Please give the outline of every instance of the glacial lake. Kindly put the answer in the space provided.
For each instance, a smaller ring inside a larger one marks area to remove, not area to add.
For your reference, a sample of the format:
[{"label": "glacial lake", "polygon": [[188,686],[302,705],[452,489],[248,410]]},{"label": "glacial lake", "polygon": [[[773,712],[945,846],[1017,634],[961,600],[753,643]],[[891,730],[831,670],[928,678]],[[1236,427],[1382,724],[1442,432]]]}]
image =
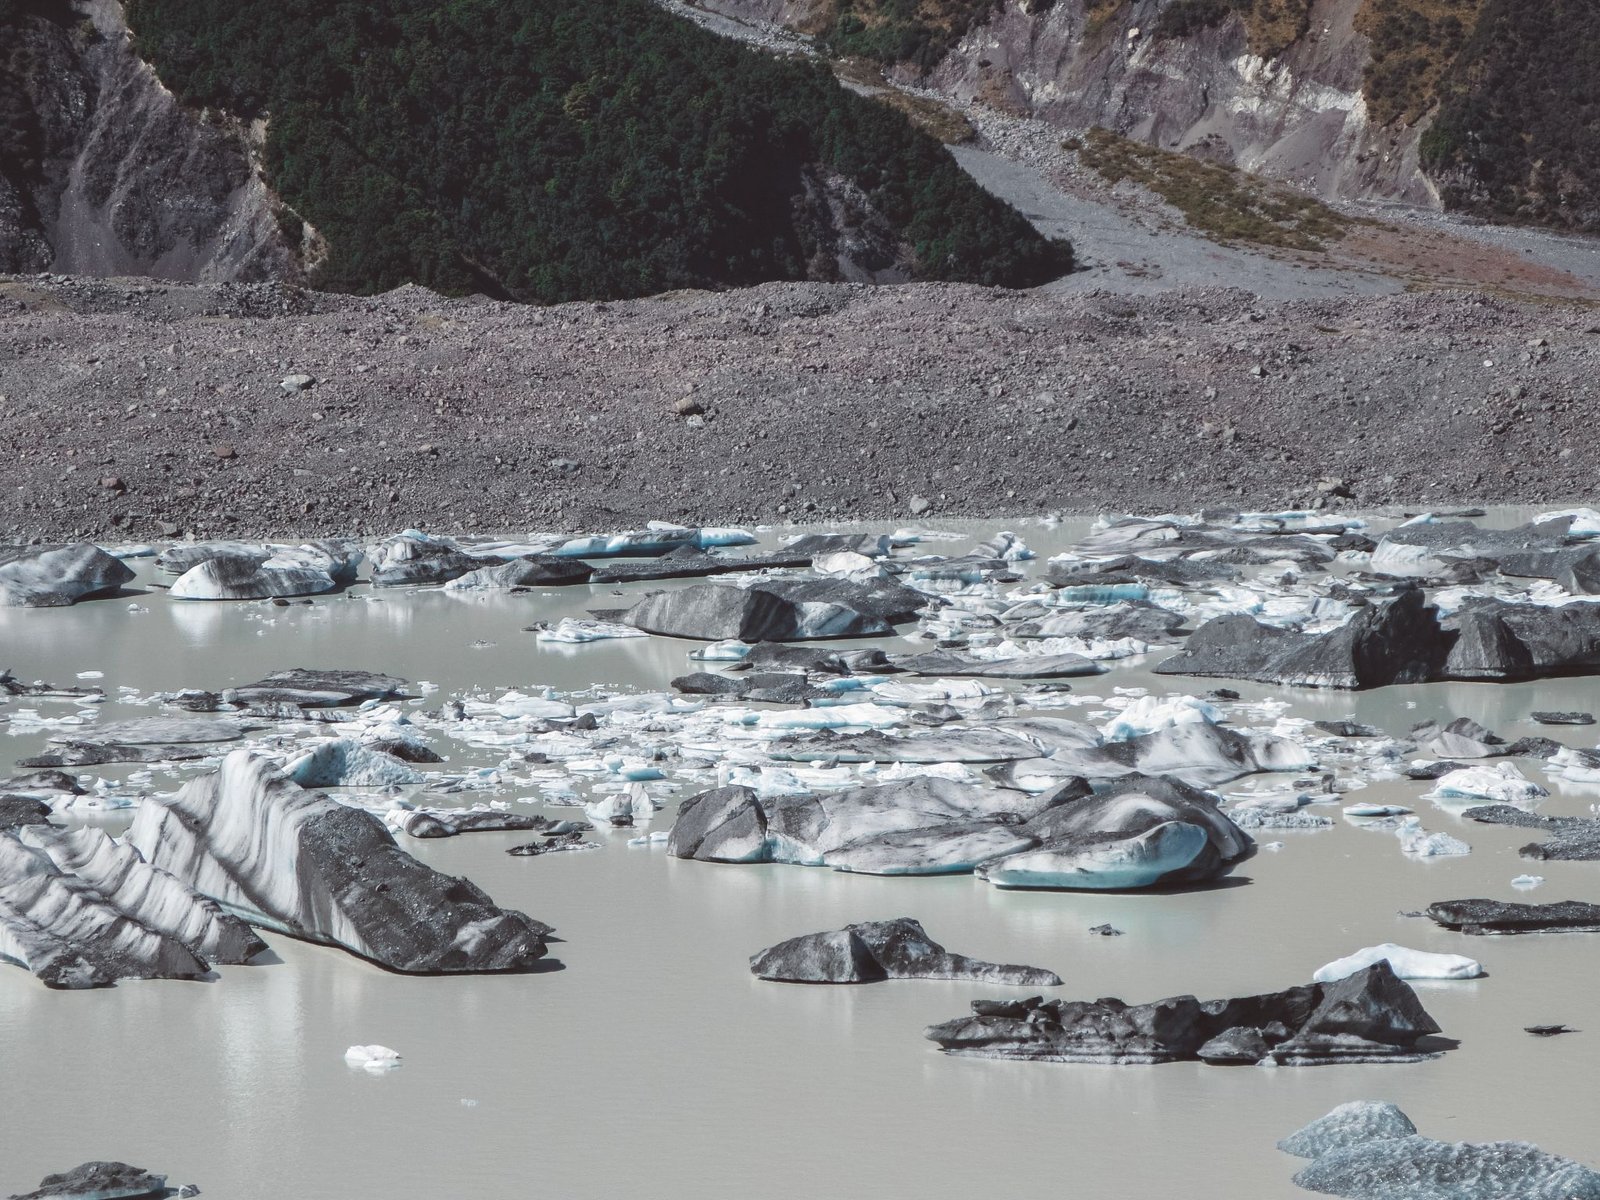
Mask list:
[{"label": "glacial lake", "polygon": [[[1089,1200],[1289,1200],[1300,1161],[1277,1152],[1275,1141],[1346,1100],[1394,1100],[1427,1136],[1448,1140],[1526,1139],[1594,1166],[1600,1050],[1600,934],[1471,939],[1406,914],[1443,899],[1600,900],[1600,864],[1525,861],[1516,854],[1532,833],[1466,822],[1421,798],[1428,783],[1380,781],[1339,799],[1399,802],[1473,846],[1469,857],[1413,860],[1392,836],[1336,818],[1330,830],[1255,832],[1264,848],[1222,886],[1173,894],[1006,893],[970,877],[879,878],[784,866],[722,866],[670,859],[660,846],[627,845],[641,830],[596,830],[602,850],[519,859],[505,854],[526,832],[400,842],[421,859],[556,927],[558,971],[510,977],[414,978],[392,975],[342,952],[266,934],[274,954],[205,982],[131,982],[92,992],[50,992],[24,970],[0,963],[0,1071],[7,1107],[0,1147],[0,1192],[21,1191],[86,1159],[124,1159],[221,1198],[560,1197],[578,1200],[1058,1195]],[[1383,941],[1481,959],[1486,979],[1412,985],[1457,1048],[1424,1064],[1298,1068],[1053,1065],[945,1058],[921,1031],[1007,989],[975,983],[899,982],[852,988],[758,982],[746,967],[751,953],[793,935],[905,914],[954,951],[1059,971],[1063,998],[1248,995],[1306,982],[1321,964]],[[603,586],[484,596],[358,587],[308,605],[180,603],[142,585],[160,578],[144,559],[136,594],[57,610],[0,610],[0,644],[18,677],[72,685],[80,672],[103,672],[98,722],[154,716],[162,709],[118,699],[118,690],[218,689],[292,666],[365,668],[437,685],[412,710],[431,710],[455,696],[549,687],[598,695],[666,691],[696,644],[651,637],[554,648],[523,627],[627,602]],[[1226,685],[1250,700],[1286,700],[1290,717],[1365,721],[1398,736],[1422,720],[1469,716],[1511,740],[1538,733],[1592,747],[1596,729],[1540,729],[1531,710],[1600,708],[1596,680],[1424,685],[1349,695],[1150,675],[1154,654],[1072,682],[1073,692],[1110,697],[1116,687],[1195,695]],[[40,752],[55,727],[30,725],[19,713],[69,717],[77,704],[20,698],[0,707],[9,760]],[[1552,791],[1540,813],[1589,816],[1600,791],[1548,778],[1538,761],[1517,764]],[[1076,541],[1087,522],[1011,525],[1043,559]],[[449,772],[501,763],[504,752],[458,743],[427,729]],[[394,1046],[404,1065],[380,1076],[347,1067],[342,1053],[356,1042]],[[959,554],[1003,523],[931,522],[968,537],[923,548]],[[1522,1027],[1552,1022],[1582,1032],[1538,1040]],[[666,830],[684,790],[667,800],[651,828]],[[92,819],[119,833],[131,814],[113,810]],[[535,795],[525,784],[461,801]],[[1547,880],[1532,893],[1509,886],[1525,872]],[[100,766],[87,772],[119,780],[141,768]],[[1285,781],[1254,776],[1220,792]],[[561,817],[581,810],[516,806]],[[870,643],[908,652],[928,643]],[[1123,937],[1090,934],[1109,921]]]}]

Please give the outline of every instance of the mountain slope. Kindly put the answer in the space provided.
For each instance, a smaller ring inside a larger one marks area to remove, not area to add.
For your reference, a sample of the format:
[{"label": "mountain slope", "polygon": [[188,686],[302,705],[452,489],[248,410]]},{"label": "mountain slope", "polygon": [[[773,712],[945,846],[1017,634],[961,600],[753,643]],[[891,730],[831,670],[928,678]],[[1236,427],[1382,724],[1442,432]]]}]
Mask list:
[{"label": "mountain slope", "polygon": [[128,47],[119,7],[110,0],[75,6],[64,0],[0,0],[0,272],[53,270],[99,274],[150,274],[189,280],[254,280],[295,277],[296,255],[277,225],[274,199],[254,171],[244,133],[228,122],[209,122],[182,107]]},{"label": "mountain slope", "polygon": [[1600,59],[1600,7],[1591,0],[1092,0],[787,0],[775,15],[773,0],[698,0],[706,8],[746,21],[776,17],[815,37],[833,55],[862,55],[888,65],[898,79],[1075,131],[1100,125],[1120,134],[1296,183],[1324,197],[1390,200],[1586,230],[1600,228],[1600,104],[1593,87],[1594,63]]},{"label": "mountain slope", "polygon": [[1042,239],[1022,217],[968,180],[938,143],[913,129],[902,116],[845,91],[819,66],[761,56],[665,14],[646,0],[530,0],[526,3],[326,0],[132,0],[128,15],[140,49],[184,101],[268,121],[266,163],[271,184],[328,239],[329,252],[314,281],[338,289],[370,292],[409,282],[536,301],[618,297],[773,279],[939,279],[1028,287],[1070,268],[1070,247]]}]

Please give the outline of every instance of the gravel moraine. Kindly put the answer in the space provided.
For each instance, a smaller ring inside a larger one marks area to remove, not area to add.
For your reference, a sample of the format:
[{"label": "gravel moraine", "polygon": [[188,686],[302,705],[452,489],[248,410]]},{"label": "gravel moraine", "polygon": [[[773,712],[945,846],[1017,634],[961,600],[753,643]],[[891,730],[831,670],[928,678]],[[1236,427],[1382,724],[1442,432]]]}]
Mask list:
[{"label": "gravel moraine", "polygon": [[414,286],[370,299],[258,285],[175,285],[55,277],[0,277],[0,432],[6,451],[2,539],[351,534],[414,526],[470,531],[625,528],[646,519],[731,522],[1008,514],[1237,506],[1531,503],[1586,499],[1596,483],[1593,403],[1600,394],[1600,315],[1583,305],[1527,304],[1455,292],[1268,304],[1240,289],[1192,289],[1153,295],[1054,295],[929,284],[887,288],[799,283],[544,309],[440,297]]}]

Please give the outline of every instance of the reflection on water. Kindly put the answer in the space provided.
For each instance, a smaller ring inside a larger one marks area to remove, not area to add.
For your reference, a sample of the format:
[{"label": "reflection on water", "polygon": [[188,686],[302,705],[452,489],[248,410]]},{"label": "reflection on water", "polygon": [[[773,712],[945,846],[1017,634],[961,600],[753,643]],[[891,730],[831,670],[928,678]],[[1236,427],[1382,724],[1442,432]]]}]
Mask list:
[{"label": "reflection on water", "polygon": [[[1448,897],[1600,900],[1600,865],[1519,860],[1526,832],[1467,824],[1419,799],[1427,784],[1385,781],[1359,797],[1402,802],[1474,846],[1471,857],[1420,863],[1402,857],[1393,835],[1354,828],[1261,834],[1284,845],[1244,864],[1247,885],[1170,896],[1002,892],[970,878],[878,879],[783,867],[721,867],[676,861],[607,833],[602,852],[523,859],[501,853],[526,835],[477,835],[407,846],[438,869],[470,876],[498,900],[558,926],[563,972],[521,978],[403,979],[331,950],[270,936],[280,963],[222,970],[216,983],[134,983],[98,993],[50,993],[19,969],[0,969],[0,1056],[9,1104],[0,1157],[0,1189],[11,1192],[88,1158],[123,1158],[226,1197],[554,1196],[579,1198],[910,1197],[1051,1193],[1096,1200],[1180,1195],[1196,1200],[1273,1200],[1298,1195],[1274,1140],[1339,1103],[1364,1097],[1396,1100],[1431,1136],[1527,1139],[1592,1162],[1593,1082],[1600,1070],[1599,936],[1472,940],[1401,915]],[[920,1034],[995,988],[961,983],[901,983],[853,989],[792,987],[753,981],[745,959],[776,940],[857,920],[913,915],[954,950],[1059,970],[1068,996],[1238,995],[1284,987],[1356,948],[1386,941],[1480,958],[1487,980],[1421,986],[1424,1003],[1461,1047],[1433,1064],[1305,1069],[1051,1066],[943,1059]],[[54,612],[0,612],[0,636],[19,675],[70,683],[78,671],[103,670],[105,689],[223,688],[293,664],[367,667],[439,684],[439,697],[473,687],[653,689],[689,668],[686,643],[645,640],[543,648],[522,627],[620,603],[607,589],[565,589],[509,598],[353,591],[308,607],[174,605],[155,594]],[[1423,719],[1465,714],[1513,738],[1531,732],[1529,710],[1600,706],[1594,680],[1536,684],[1420,686],[1358,696],[1293,693],[1293,715],[1363,720],[1398,732]],[[343,1048],[368,1041],[396,1047],[405,1066],[381,1077],[345,1067]],[[1186,687],[1128,666],[1075,687],[1108,695],[1112,686]],[[1559,784],[1542,811],[1586,813],[1596,791]],[[1522,1026],[1556,1021],[1595,1032],[1545,1041],[1523,1035]],[[1548,882],[1524,897],[1508,881],[1531,868]],[[146,716],[153,710],[110,701],[101,720]],[[36,732],[0,742],[14,758],[42,744]],[[1077,530],[1024,532],[1046,552]],[[1582,729],[1546,731],[1580,746],[1596,735]],[[1087,933],[1109,921],[1124,937]],[[28,702],[49,715],[72,707]]]}]

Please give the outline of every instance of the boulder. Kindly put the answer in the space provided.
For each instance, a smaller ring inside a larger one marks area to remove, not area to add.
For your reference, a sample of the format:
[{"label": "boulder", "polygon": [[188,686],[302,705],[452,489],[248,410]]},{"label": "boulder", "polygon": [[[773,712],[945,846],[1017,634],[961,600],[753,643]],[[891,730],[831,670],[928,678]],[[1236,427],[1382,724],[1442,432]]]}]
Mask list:
[{"label": "boulder", "polygon": [[134,578],[135,572],[119,559],[88,543],[65,545],[33,546],[0,546],[0,607],[58,607],[71,605],[80,600],[113,593]]},{"label": "boulder", "polygon": [[918,922],[908,917],[894,920],[853,924],[841,930],[795,937],[761,951],[750,959],[752,973],[763,979],[795,983],[869,983],[892,979],[927,979],[958,980],[1031,987],[1054,987],[1062,982],[1055,973],[1031,967],[991,963],[954,954],[932,941]]},{"label": "boulder", "polygon": [[1260,1062],[1282,1066],[1339,1063],[1418,1062],[1438,1054],[1422,1040],[1440,1031],[1409,986],[1395,977],[1385,961],[1334,983],[1302,985],[1279,993],[1202,1003],[1191,996],[1178,996],[1142,1005],[1129,1005],[1118,999],[1076,1001],[1032,999],[1014,1002],[979,1001],[972,1004],[973,1015],[930,1027],[925,1035],[951,1055],[1034,1061],[1143,1064],[1185,1061],[1224,1063]]},{"label": "boulder", "polygon": [[527,971],[545,955],[549,927],[518,912],[501,909],[469,881],[439,874],[400,849],[378,818],[297,786],[261,757],[242,751],[228,755],[219,771],[190,781],[174,795],[144,801],[127,839],[151,865],[172,873],[251,923],[309,941],[338,946],[389,969],[404,973],[435,974]]}]

